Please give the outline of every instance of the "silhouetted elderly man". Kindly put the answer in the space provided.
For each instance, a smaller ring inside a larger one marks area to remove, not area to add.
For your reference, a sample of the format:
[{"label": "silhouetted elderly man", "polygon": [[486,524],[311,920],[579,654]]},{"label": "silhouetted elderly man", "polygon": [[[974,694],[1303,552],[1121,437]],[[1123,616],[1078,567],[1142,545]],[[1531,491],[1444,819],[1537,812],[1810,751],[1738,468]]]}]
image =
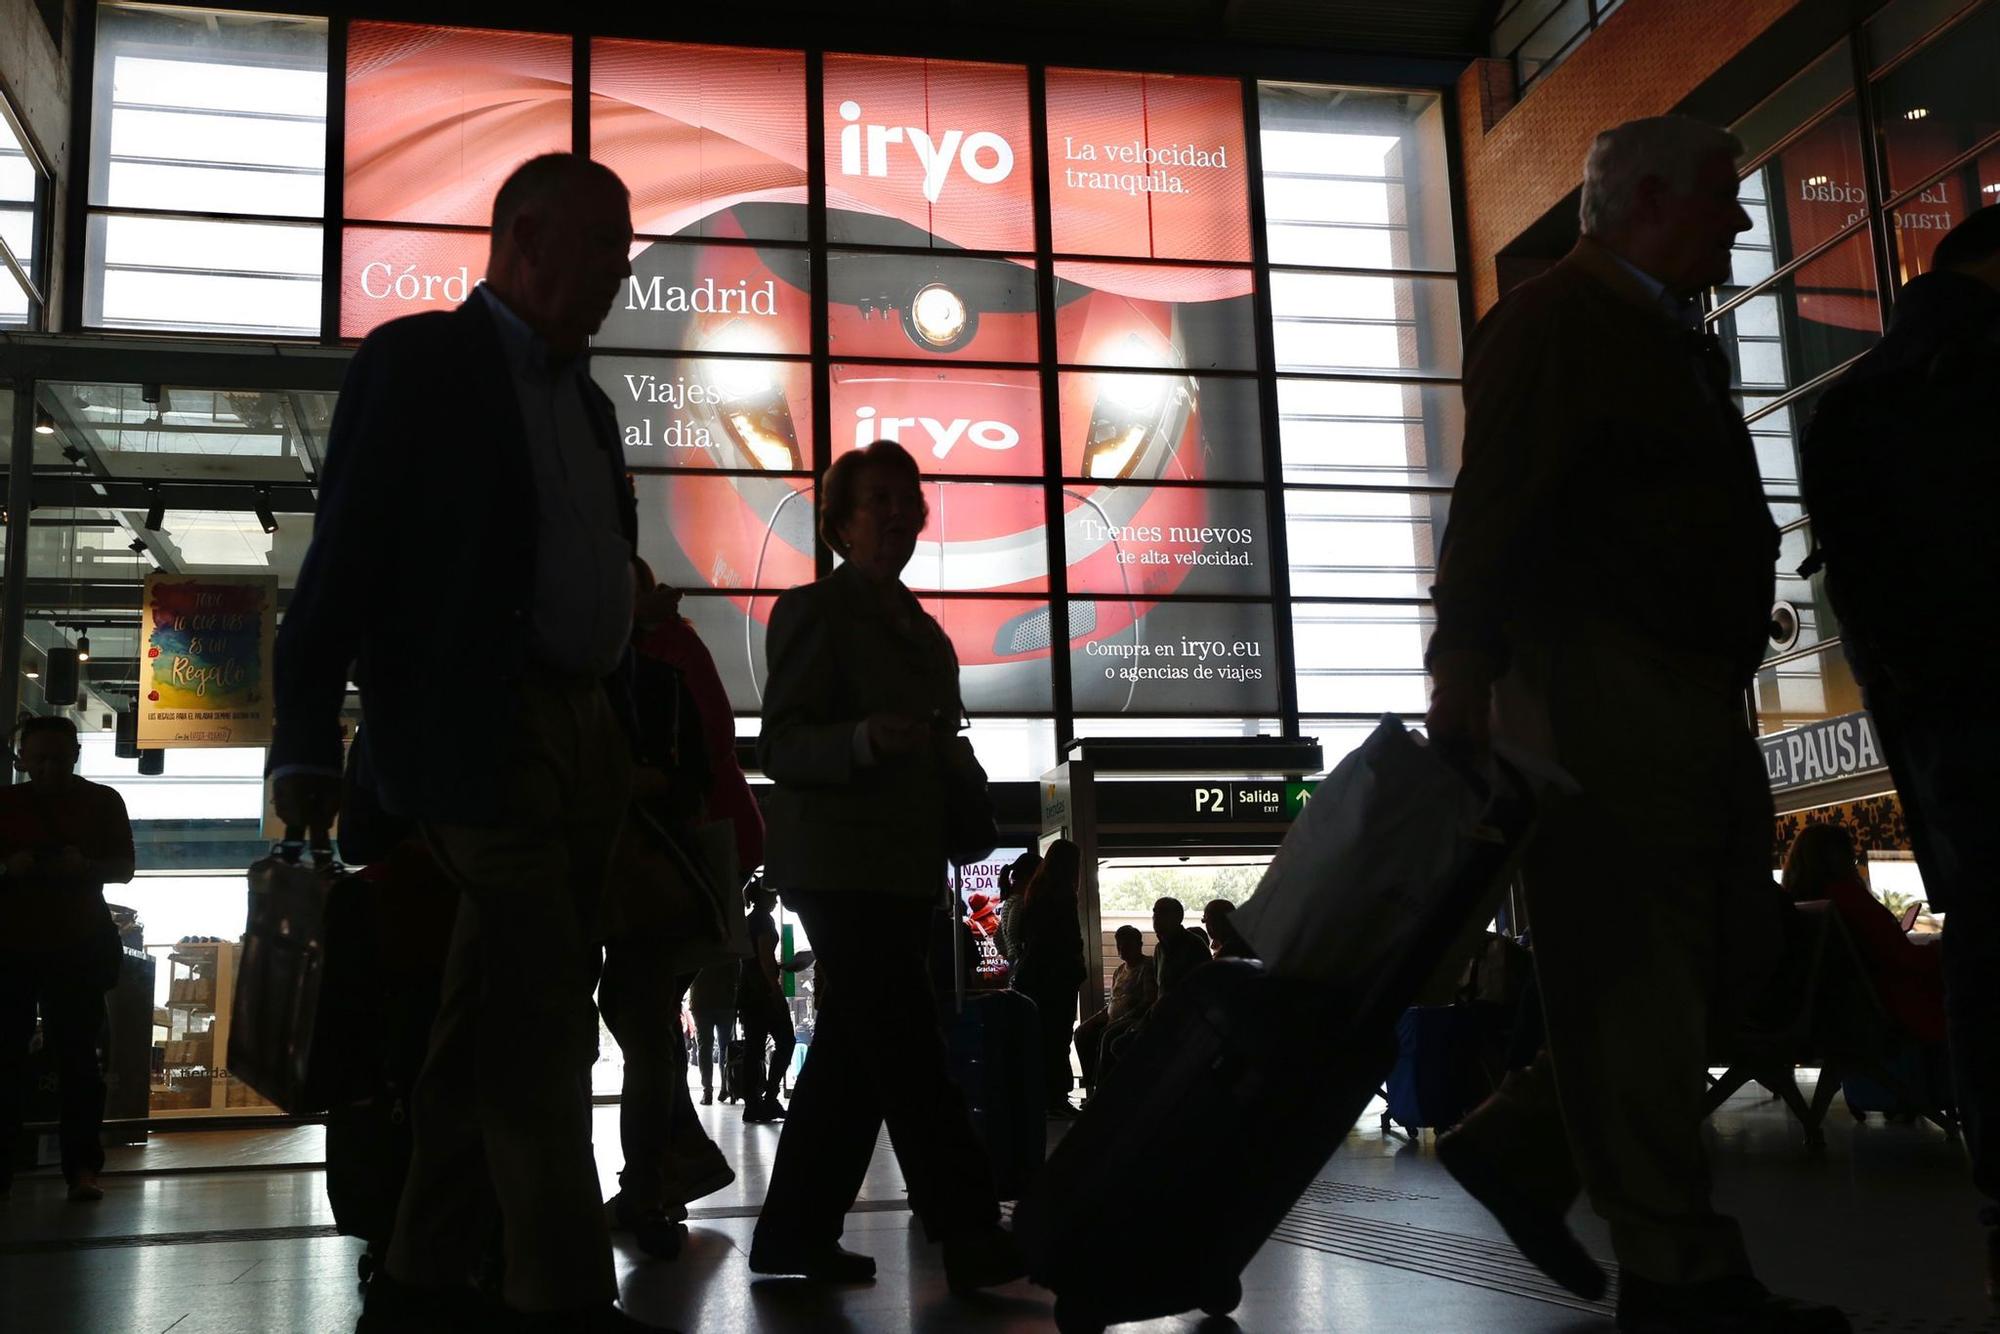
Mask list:
[{"label": "silhouetted elderly man", "polygon": [[1746,720],[1744,693],[1764,651],[1778,545],[1748,432],[1729,394],[1729,368],[1715,340],[1703,332],[1698,293],[1729,278],[1733,238],[1751,225],[1737,201],[1736,139],[1700,122],[1670,116],[1625,124],[1598,136],[1585,163],[1580,242],[1554,269],[1513,291],[1481,322],[1468,353],[1464,457],[1438,567],[1429,728],[1438,744],[1481,751],[1491,731],[1555,759],[1581,784],[1582,796],[1547,812],[1523,867],[1547,1025],[1547,1049],[1438,1146],[1447,1169],[1497,1216],[1523,1253],[1571,1290],[1595,1298],[1605,1278],[1563,1222],[1580,1182],[1609,1226],[1621,1270],[1618,1327],[1647,1334],[1847,1330],[1840,1312],[1772,1297],[1754,1278],[1736,1222],[1714,1211],[1700,1137],[1706,1033],[1723,961],[1720,927],[1737,892],[1769,881],[1773,820],[1766,776]]},{"label": "silhouetted elderly man", "polygon": [[632,625],[635,514],[609,401],[590,381],[582,354],[627,276],[632,230],[626,188],[609,169],[567,154],[529,160],[497,192],[487,279],[457,310],[408,316],[377,329],[358,350],[338,402],[315,534],[277,645],[276,803],[288,823],[325,829],[338,802],[339,714],[351,665],[357,662],[374,795],[388,812],[414,822],[462,891],[439,1014],[413,1104],[415,1150],[384,1272],[369,1286],[365,1331],[495,1326],[464,1286],[491,1236],[485,1201],[497,1200],[503,1235],[505,1300],[515,1327],[584,1332],[643,1328],[616,1308],[617,1289],[591,1145],[590,1072],[597,1038],[590,926],[628,796],[632,743],[624,664]]}]

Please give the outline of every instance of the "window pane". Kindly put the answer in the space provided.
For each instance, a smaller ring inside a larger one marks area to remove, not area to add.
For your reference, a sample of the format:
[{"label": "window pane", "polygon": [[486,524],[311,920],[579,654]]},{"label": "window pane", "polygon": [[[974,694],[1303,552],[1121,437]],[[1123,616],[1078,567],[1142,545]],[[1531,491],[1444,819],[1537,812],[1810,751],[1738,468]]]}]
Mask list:
[{"label": "window pane", "polygon": [[1053,246],[1056,252],[1200,260],[1246,261],[1251,258],[1242,87],[1232,79],[1114,73],[1100,70],[1049,69],[1045,80]]},{"label": "window pane", "polygon": [[1422,495],[1288,490],[1285,497],[1291,587],[1295,596],[1373,598],[1428,598],[1435,577],[1436,549],[1446,499]]},{"label": "window pane", "polygon": [[1278,370],[1455,377],[1460,373],[1461,343],[1458,287],[1455,279],[1375,277],[1276,270],[1270,276]]},{"label": "window pane", "polygon": [[1028,265],[1010,260],[835,252],[828,256],[829,344],[836,356],[916,357],[1015,362],[1034,362],[1038,347],[1034,272]]},{"label": "window pane", "polygon": [[323,213],[326,94],[326,28],[324,20],[151,7],[101,7],[98,34],[100,79],[94,108],[108,146],[90,162],[90,201],[105,206],[319,217]]},{"label": "window pane", "polygon": [[1591,24],[1589,0],[1562,0],[1538,26],[1524,36],[1516,52],[1518,75],[1524,85],[1562,61]]},{"label": "window pane", "polygon": [[[1301,736],[1320,742],[1322,750],[1322,772],[1331,772],[1373,735],[1379,720],[1354,720],[1306,717],[1301,719]],[[1410,725],[1420,727],[1421,719],[1405,719]]]},{"label": "window pane", "polygon": [[1256,370],[1255,318],[1251,302],[1253,276],[1248,269],[1147,266],[1107,263],[1062,262],[1055,265],[1058,357],[1064,364],[1126,367],[1135,369]]},{"label": "window pane", "polygon": [[1990,149],[1926,188],[1891,214],[1899,282],[1905,282],[1931,270],[1933,256],[1944,236],[1973,210],[2000,202],[2000,149]]},{"label": "window pane", "polygon": [[1772,395],[1804,383],[1839,366],[1871,347],[1880,333],[1880,308],[1876,301],[1872,255],[1868,234],[1863,231],[1804,265],[1759,294],[1713,319],[1709,327],[1720,339],[1736,382],[1754,395]]},{"label": "window pane", "polygon": [[1455,265],[1441,98],[1431,93],[1382,92],[1309,85],[1260,83],[1259,113],[1269,254],[1273,263],[1333,267],[1451,270]]},{"label": "window pane", "polygon": [[[1776,634],[1767,642],[1766,656],[1792,652],[1819,644],[1839,634],[1838,624],[1825,595],[1823,573],[1805,579],[1798,574],[1798,567],[1806,560],[1812,544],[1810,526],[1799,524],[1783,531],[1776,566],[1775,600],[1791,607],[1790,622],[1781,636]],[[1791,506],[1794,518],[1802,517],[1803,511]]]},{"label": "window pane", "polygon": [[1078,718],[1074,734],[1080,737],[1126,738],[1131,737],[1172,737],[1181,738],[1278,736],[1282,730],[1278,720],[1271,718],[1211,718],[1179,716],[1168,718],[1120,717]]},{"label": "window pane", "polygon": [[1248,378],[1097,372],[1062,372],[1060,380],[1064,475],[1095,480],[1258,480],[1262,475],[1262,434],[1257,381]]},{"label": "window pane", "polygon": [[814,578],[814,520],[812,487],[805,478],[743,476],[715,477],[692,473],[635,475],[639,515],[639,552],[662,582],[687,590],[744,589],[783,590]]},{"label": "window pane", "polygon": [[1869,19],[1866,29],[1871,68],[1877,68],[1902,54],[1957,14],[1976,5],[1980,0],[1894,0]]},{"label": "window pane", "polygon": [[0,106],[0,202],[33,204],[37,196],[38,174],[18,135],[8,107]]},{"label": "window pane", "polygon": [[[1031,718],[974,718],[967,735],[989,779],[996,782],[1038,780],[1056,766],[1055,730],[1053,721]],[[961,670],[961,688],[965,689],[965,675]]]},{"label": "window pane", "polygon": [[917,543],[915,555],[902,574],[904,584],[921,591],[1046,591],[1048,564],[1044,495],[1040,486],[990,483],[945,483],[926,481],[923,488],[930,515]]},{"label": "window pane", "polygon": [[937,365],[859,365],[836,363],[830,368],[835,457],[878,439],[896,441],[911,452],[924,472],[989,476],[1040,476],[1043,471],[1040,388],[1037,372],[1026,370],[963,369]]},{"label": "window pane", "polygon": [[1286,482],[1378,486],[1449,486],[1456,477],[1463,431],[1462,398],[1458,387],[1377,381],[1279,379],[1278,388],[1281,445]]},{"label": "window pane", "polygon": [[[806,150],[805,61],[801,52],[599,39],[591,45],[591,155],[615,171],[630,189],[635,229],[642,235],[746,234],[763,239],[805,240]],[[715,231],[715,216],[744,201],[775,201],[791,207],[745,210],[734,227]]]},{"label": "window pane", "polygon": [[[836,243],[944,245],[963,249],[1024,251],[1035,247],[1027,74],[1024,66],[831,54],[824,60],[825,152],[829,238]],[[892,243],[873,222],[892,219],[915,233]]]},{"label": "window pane", "polygon": [[[34,237],[34,214],[28,209],[0,208],[0,240],[4,240],[15,260],[31,278],[34,273],[35,259],[32,245]],[[29,308],[29,292],[15,277],[11,268],[0,262],[0,321],[25,322]]]},{"label": "window pane", "polygon": [[962,702],[969,711],[1048,711],[1052,706],[1052,685],[1048,661],[1047,604],[1044,600],[986,599],[921,598],[923,607],[943,627],[959,659]]},{"label": "window pane", "polygon": [[1072,692],[1075,708],[1081,712],[1145,714],[1149,713],[1232,714],[1253,717],[1276,713],[1278,698],[1272,613],[1268,605],[1249,603],[1147,602],[1134,598],[1075,599],[1070,606]]},{"label": "window pane", "polygon": [[768,471],[809,471],[812,464],[812,379],[808,363],[714,358],[641,358],[598,355],[591,359],[592,376],[611,398],[617,412],[627,465],[638,467],[698,467]]},{"label": "window pane", "polygon": [[1894,195],[1933,177],[1948,161],[2000,129],[2000,85],[1992,76],[1993,53],[2000,48],[2000,8],[1988,7],[1950,30],[1877,83],[1874,89],[1885,188]]},{"label": "window pane", "polygon": [[389,320],[422,311],[450,309],[463,302],[483,277],[490,245],[487,231],[441,231],[372,227],[348,227],[343,230],[340,327],[342,338],[359,339]]},{"label": "window pane", "polygon": [[320,227],[307,225],[246,223],[100,215],[90,218],[85,299],[87,325],[277,335],[317,335],[320,325]]},{"label": "window pane", "polygon": [[[1775,144],[1835,102],[1851,98],[1854,80],[1849,47],[1844,39],[1730,127],[1744,145],[1743,160],[1758,159]],[[1851,106],[1843,119],[1853,126]]]},{"label": "window pane", "polygon": [[1124,485],[1067,491],[1065,539],[1071,591],[1080,594],[1121,594],[1138,597],[1207,594],[1243,595],[1269,593],[1270,577],[1265,496],[1261,491]]},{"label": "window pane", "polygon": [[[762,688],[768,676],[767,639],[768,621],[775,594],[731,597],[711,594],[685,596],[680,605],[680,615],[691,622],[714,660],[734,711],[754,714],[762,708]],[[748,735],[757,736],[758,724],[752,719]]]},{"label": "window pane", "polygon": [[1434,627],[1434,613],[1427,607],[1396,607],[1295,603],[1292,610],[1299,701],[1301,712],[1362,713],[1394,712],[1415,715],[1424,713],[1429,702],[1422,654]]},{"label": "window pane", "polygon": [[1851,675],[1841,649],[1833,646],[1774,666],[1766,665],[1757,672],[1754,690],[1759,733],[1769,733],[1830,717],[1856,712],[1863,708],[1860,692]]},{"label": "window pane", "polygon": [[349,218],[486,226],[499,185],[521,162],[544,153],[568,151],[572,143],[571,38],[424,25],[356,21],[350,26],[346,77],[345,208]]},{"label": "window pane", "polygon": [[810,350],[810,259],[804,250],[776,247],[642,241],[632,261],[633,272],[593,341],[597,347],[700,351],[723,351],[764,355],[804,355]]},{"label": "window pane", "polygon": [[[144,386],[136,384],[44,384],[42,394],[54,400],[66,428],[73,428],[119,477],[136,479],[300,481],[305,477],[309,460],[290,394],[160,386],[157,403],[146,402]],[[182,512],[173,508],[169,529],[179,529]]]},{"label": "window pane", "polygon": [[1867,209],[1862,140],[1852,100],[1747,177],[1739,187],[1739,199],[1752,221],[1752,230],[1739,236],[1733,246],[1732,283],[1740,288],[1753,285],[1799,255],[1860,223]]}]

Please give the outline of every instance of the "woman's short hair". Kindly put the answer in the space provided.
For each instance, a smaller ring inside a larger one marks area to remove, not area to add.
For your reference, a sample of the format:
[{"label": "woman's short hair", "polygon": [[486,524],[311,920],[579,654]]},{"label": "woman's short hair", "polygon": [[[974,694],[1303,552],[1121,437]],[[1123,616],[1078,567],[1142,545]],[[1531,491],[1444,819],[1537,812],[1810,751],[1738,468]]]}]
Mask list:
[{"label": "woman's short hair", "polygon": [[1858,878],[1858,866],[1853,841],[1848,831],[1840,825],[1816,822],[1805,826],[1793,840],[1785,858],[1782,880],[1783,889],[1794,898],[1809,901],[1824,898],[1829,884]]},{"label": "woman's short hair", "polygon": [[844,540],[838,534],[852,516],[858,504],[862,479],[869,468],[890,470],[907,479],[921,501],[922,473],[916,461],[898,442],[877,440],[840,457],[828,469],[821,479],[820,535],[826,545],[845,558],[848,553]]}]

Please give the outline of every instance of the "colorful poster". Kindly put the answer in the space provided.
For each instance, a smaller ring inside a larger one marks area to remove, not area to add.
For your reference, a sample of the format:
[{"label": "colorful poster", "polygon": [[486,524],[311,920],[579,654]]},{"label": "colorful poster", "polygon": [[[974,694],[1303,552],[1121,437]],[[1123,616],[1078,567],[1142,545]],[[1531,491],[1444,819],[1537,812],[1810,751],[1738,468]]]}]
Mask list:
[{"label": "colorful poster", "polygon": [[1058,252],[1192,260],[1249,261],[1251,253],[1242,86],[1233,79],[1111,73],[1098,70],[1050,69],[1046,76],[1047,128],[1054,249]]},{"label": "colorful poster", "polygon": [[266,746],[272,735],[272,672],[278,580],[273,576],[229,577],[156,573],[145,580],[138,735],[140,748],[210,748]]},{"label": "colorful poster", "polygon": [[1004,984],[1008,969],[999,947],[1001,875],[1026,849],[1001,847],[986,858],[963,867],[958,878],[964,915],[977,951],[976,976],[981,984]]}]

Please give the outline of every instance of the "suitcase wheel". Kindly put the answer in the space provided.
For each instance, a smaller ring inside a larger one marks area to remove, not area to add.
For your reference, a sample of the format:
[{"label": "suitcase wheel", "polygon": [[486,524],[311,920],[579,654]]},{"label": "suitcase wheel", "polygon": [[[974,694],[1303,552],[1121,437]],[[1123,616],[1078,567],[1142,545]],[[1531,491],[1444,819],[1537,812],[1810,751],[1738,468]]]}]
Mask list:
[{"label": "suitcase wheel", "polygon": [[1107,1327],[1106,1321],[1089,1308],[1078,1304],[1075,1300],[1058,1297],[1054,1307],[1054,1320],[1059,1334],[1103,1334]]},{"label": "suitcase wheel", "polygon": [[1201,1302],[1200,1308],[1205,1315],[1218,1318],[1227,1316],[1241,1304],[1243,1295],[1240,1279],[1232,1278]]}]

